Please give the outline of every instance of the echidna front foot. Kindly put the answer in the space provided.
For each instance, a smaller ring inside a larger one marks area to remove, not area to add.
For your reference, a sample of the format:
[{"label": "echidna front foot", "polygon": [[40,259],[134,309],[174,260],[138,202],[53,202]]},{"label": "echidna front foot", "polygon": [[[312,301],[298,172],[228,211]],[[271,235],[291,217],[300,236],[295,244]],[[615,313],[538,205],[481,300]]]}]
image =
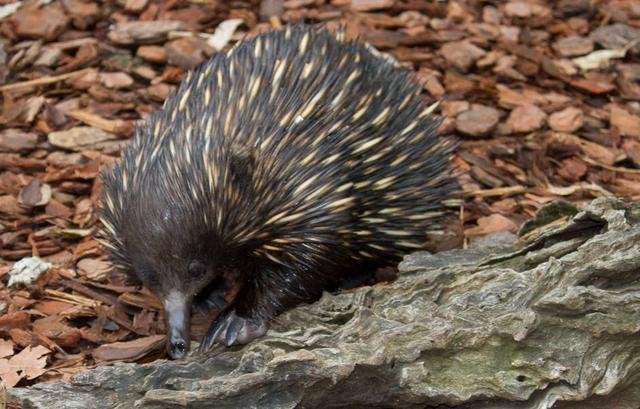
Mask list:
[{"label": "echidna front foot", "polygon": [[268,324],[266,320],[245,318],[238,315],[234,308],[225,308],[218,316],[211,325],[199,348],[199,352],[205,352],[210,349],[217,343],[223,344],[227,346],[247,344],[253,340],[262,336],[268,331]]}]

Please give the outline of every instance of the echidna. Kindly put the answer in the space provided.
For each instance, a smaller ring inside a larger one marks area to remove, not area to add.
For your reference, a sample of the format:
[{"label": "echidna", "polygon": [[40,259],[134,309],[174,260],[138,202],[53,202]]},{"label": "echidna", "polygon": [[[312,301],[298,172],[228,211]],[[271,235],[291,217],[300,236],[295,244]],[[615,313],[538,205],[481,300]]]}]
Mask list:
[{"label": "echidna", "polygon": [[435,134],[439,121],[433,118],[411,73],[358,41],[345,40],[341,34],[299,25],[265,33],[240,43],[226,54],[216,54],[188,76],[159,112],[151,114],[125,149],[120,163],[103,174],[104,187],[101,214],[105,244],[116,266],[132,272],[163,301],[167,318],[169,355],[178,359],[189,351],[189,318],[194,297],[216,299],[222,277],[234,277],[239,292],[214,320],[200,347],[202,352],[216,344],[244,344],[264,334],[272,317],[301,302],[312,301],[339,279],[360,267],[394,263],[405,253],[423,247],[428,233],[440,229],[446,202],[458,188],[449,163],[456,142]]}]

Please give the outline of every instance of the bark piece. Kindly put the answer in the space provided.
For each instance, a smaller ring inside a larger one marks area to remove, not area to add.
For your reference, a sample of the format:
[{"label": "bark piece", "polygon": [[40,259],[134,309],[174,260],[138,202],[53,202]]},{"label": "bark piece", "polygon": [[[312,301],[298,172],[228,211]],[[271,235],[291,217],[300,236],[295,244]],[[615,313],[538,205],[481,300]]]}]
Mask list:
[{"label": "bark piece", "polygon": [[108,34],[110,40],[118,44],[138,44],[157,43],[165,40],[169,32],[185,29],[186,25],[182,22],[178,21],[156,20],[158,21],[138,21],[118,23]]},{"label": "bark piece", "polygon": [[90,127],[76,127],[68,130],[49,133],[48,137],[49,143],[55,146],[67,149],[76,150],[81,150],[89,148],[99,148],[106,145],[112,144],[117,138],[112,134],[101,129]]},{"label": "bark piece", "polygon": [[[609,49],[621,49],[628,45],[632,41],[640,37],[640,29],[632,27],[628,25],[620,23],[597,28],[591,32],[590,36],[593,40],[604,48]],[[631,52],[636,54],[640,54],[640,44],[636,44],[632,47]]]},{"label": "bark piece", "polygon": [[467,41],[461,41],[457,42],[447,42],[440,50],[440,52],[449,64],[464,72],[468,71],[479,58],[483,57],[486,53],[484,50]]},{"label": "bark piece", "polygon": [[548,121],[550,127],[554,130],[561,132],[573,133],[574,132],[581,128],[584,123],[584,115],[581,109],[573,107],[568,107],[560,111],[555,112],[549,116]]},{"label": "bark piece", "polygon": [[197,37],[186,37],[168,42],[164,47],[166,52],[168,63],[186,69],[194,69],[203,62],[204,62],[208,55],[212,54],[213,50],[207,44],[205,40]]},{"label": "bark piece", "polygon": [[471,109],[463,112],[456,117],[456,128],[459,132],[476,137],[481,137],[489,135],[496,127],[499,121],[500,115],[499,111],[494,108],[478,104],[474,104]]},{"label": "bark piece", "polygon": [[574,57],[587,54],[593,51],[594,45],[593,40],[587,37],[574,36],[570,36],[559,39],[552,46],[555,52],[562,57]]},{"label": "bark piece", "polygon": [[167,58],[166,52],[164,48],[160,46],[140,46],[137,51],[137,56],[138,56],[148,61],[156,63],[165,63]]},{"label": "bark piece", "polygon": [[357,11],[367,11],[381,9],[390,7],[394,5],[395,0],[351,0],[351,9]]},{"label": "bark piece", "polygon": [[65,14],[59,4],[55,3],[41,8],[30,7],[21,9],[12,16],[11,21],[18,36],[38,39],[53,40],[64,30],[70,19]]},{"label": "bark piece", "polygon": [[6,129],[0,132],[0,152],[16,152],[34,149],[38,141],[38,135],[34,133],[26,132],[16,129]]},{"label": "bark piece", "polygon": [[617,128],[620,134],[635,137],[640,137],[640,116],[631,113],[617,105],[611,105],[611,115],[610,119],[611,125]]},{"label": "bark piece", "polygon": [[510,126],[513,131],[517,133],[528,133],[542,128],[545,122],[547,116],[541,109],[534,105],[527,105],[523,106],[519,106],[512,111],[507,121],[507,125]]},{"label": "bark piece", "polygon": [[128,88],[134,84],[134,80],[128,74],[121,72],[116,72],[112,73],[100,73],[99,77],[101,82],[105,87],[118,89],[121,88]]},{"label": "bark piece", "polygon": [[105,344],[95,349],[92,353],[95,360],[102,361],[120,361],[135,360],[148,354],[150,350],[158,350],[164,346],[165,339],[165,335],[155,335],[150,337],[139,338],[135,340],[127,342],[118,342],[110,344]]}]

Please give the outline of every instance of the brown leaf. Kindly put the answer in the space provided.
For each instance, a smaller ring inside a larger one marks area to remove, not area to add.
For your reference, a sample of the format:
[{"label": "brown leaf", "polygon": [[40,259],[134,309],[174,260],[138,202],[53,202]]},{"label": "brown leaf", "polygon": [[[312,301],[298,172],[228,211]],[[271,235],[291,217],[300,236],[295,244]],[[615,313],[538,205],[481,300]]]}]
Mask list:
[{"label": "brown leaf", "polygon": [[4,358],[10,356],[14,354],[14,347],[13,342],[9,341],[11,340],[0,339],[0,358]]},{"label": "brown leaf", "polygon": [[9,387],[13,387],[23,378],[29,379],[34,379],[46,372],[45,368],[47,360],[47,355],[52,351],[40,345],[33,348],[29,345],[20,352],[9,359],[4,358],[0,360],[0,377]]}]

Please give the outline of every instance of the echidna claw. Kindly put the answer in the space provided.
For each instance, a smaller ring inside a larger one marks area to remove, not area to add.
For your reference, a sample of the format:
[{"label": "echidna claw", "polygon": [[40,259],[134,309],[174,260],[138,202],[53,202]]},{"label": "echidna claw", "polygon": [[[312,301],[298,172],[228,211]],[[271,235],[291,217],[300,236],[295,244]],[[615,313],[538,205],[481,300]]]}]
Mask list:
[{"label": "echidna claw", "polygon": [[238,316],[234,309],[224,309],[218,316],[211,325],[199,348],[200,353],[208,351],[217,343],[228,346],[237,345],[244,345],[264,335],[268,328],[268,324],[263,320],[258,321]]}]

